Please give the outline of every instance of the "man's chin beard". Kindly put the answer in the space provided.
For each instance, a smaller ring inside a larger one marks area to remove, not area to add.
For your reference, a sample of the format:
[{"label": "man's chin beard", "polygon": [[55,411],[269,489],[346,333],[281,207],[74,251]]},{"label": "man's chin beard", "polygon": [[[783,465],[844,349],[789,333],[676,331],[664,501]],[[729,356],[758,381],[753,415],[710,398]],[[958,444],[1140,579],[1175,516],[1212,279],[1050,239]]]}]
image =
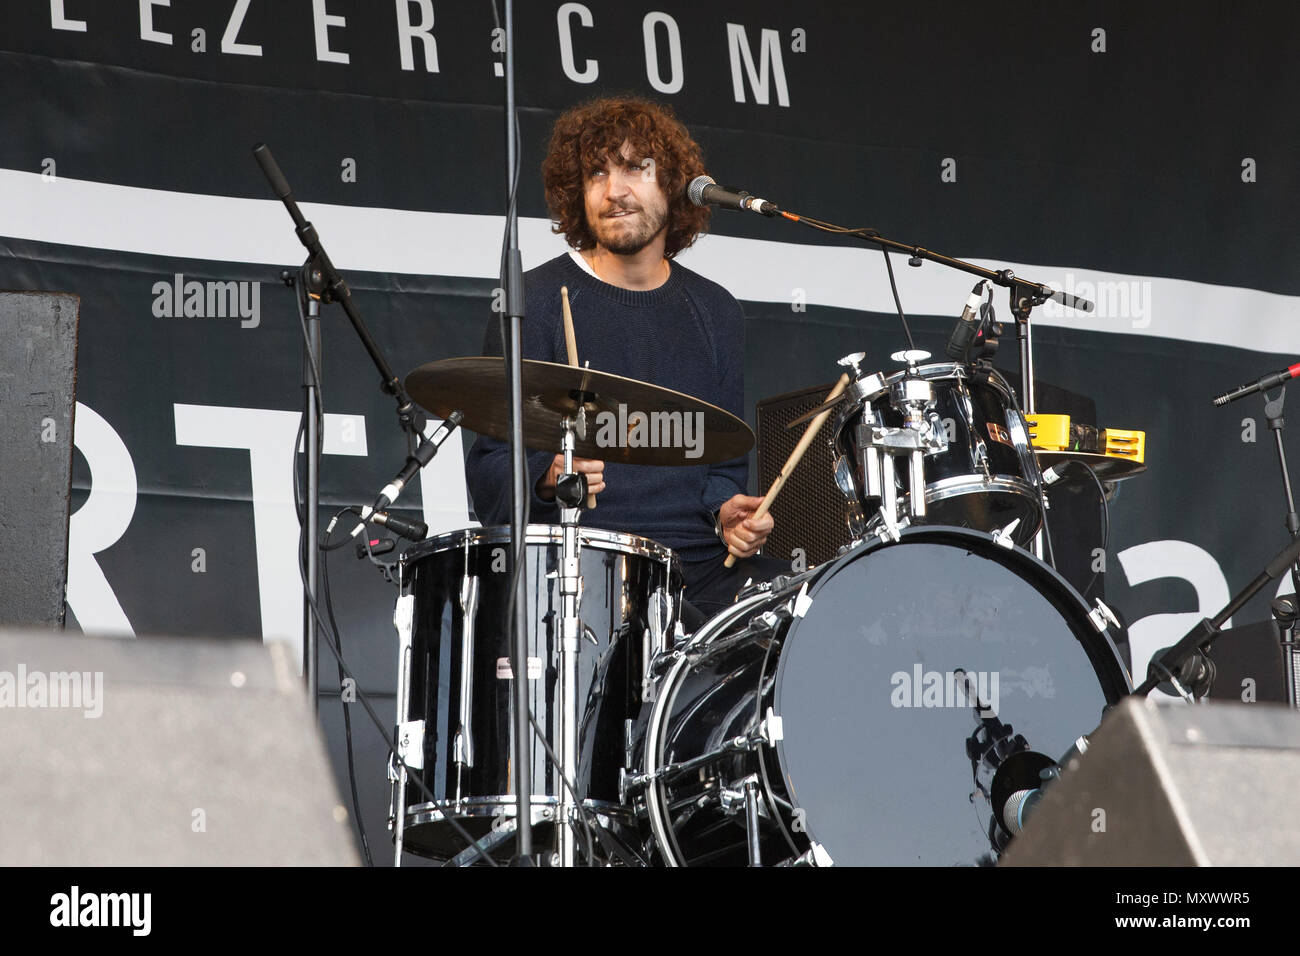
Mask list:
[{"label": "man's chin beard", "polygon": [[632,256],[641,252],[666,230],[666,226],[647,236],[637,235],[616,236],[611,239],[599,237],[599,244],[609,252],[617,255]]}]

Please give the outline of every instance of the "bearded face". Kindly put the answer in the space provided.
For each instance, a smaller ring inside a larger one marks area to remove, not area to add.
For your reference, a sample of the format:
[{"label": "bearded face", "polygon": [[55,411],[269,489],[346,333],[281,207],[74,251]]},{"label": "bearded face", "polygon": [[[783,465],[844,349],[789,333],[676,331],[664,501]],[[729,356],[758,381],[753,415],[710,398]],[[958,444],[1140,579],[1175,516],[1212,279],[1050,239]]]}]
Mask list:
[{"label": "bearded face", "polygon": [[668,216],[668,202],[656,179],[653,161],[636,157],[629,143],[624,141],[619,156],[608,158],[605,168],[595,170],[588,178],[585,190],[585,207],[588,224],[599,245],[616,254],[635,255],[666,231]]}]

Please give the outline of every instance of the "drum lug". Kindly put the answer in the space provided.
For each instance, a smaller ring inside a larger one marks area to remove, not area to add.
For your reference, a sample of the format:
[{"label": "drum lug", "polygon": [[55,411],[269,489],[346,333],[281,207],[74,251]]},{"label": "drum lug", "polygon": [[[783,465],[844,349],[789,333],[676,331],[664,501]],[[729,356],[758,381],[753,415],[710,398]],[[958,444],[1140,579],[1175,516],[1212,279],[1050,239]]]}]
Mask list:
[{"label": "drum lug", "polygon": [[1119,622],[1114,613],[1099,597],[1096,601],[1096,606],[1088,615],[1090,619],[1099,633],[1104,633],[1110,626],[1119,627]]},{"label": "drum lug", "polygon": [[1012,535],[1022,519],[1017,518],[1004,527],[990,532],[993,541],[998,545],[1009,550],[1014,549],[1015,545]]},{"label": "drum lug", "polygon": [[423,769],[425,721],[420,719],[401,722],[397,728],[397,754],[400,760],[412,769]]},{"label": "drum lug", "polygon": [[764,719],[760,723],[754,734],[769,746],[774,747],[779,741],[783,740],[783,723],[782,718],[774,714],[773,709],[769,706]]},{"label": "drum lug", "polygon": [[905,519],[900,522],[894,514],[882,504],[878,513],[883,522],[876,533],[882,543],[896,543],[901,540],[901,530],[906,527],[908,523]]},{"label": "drum lug", "polygon": [[830,867],[835,865],[830,855],[820,843],[812,842],[810,849],[799,856],[778,865],[779,866],[808,867]]}]

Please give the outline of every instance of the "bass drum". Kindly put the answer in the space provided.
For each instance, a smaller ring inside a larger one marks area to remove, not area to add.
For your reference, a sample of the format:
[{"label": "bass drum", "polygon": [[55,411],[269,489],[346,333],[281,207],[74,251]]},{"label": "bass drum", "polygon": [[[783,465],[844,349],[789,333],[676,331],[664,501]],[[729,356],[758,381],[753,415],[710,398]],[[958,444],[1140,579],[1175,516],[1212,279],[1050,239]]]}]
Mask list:
[{"label": "bass drum", "polygon": [[1068,752],[1132,686],[1098,610],[1093,611],[1059,574],[1023,550],[1001,546],[990,535],[959,528],[926,526],[906,529],[895,544],[872,539],[828,564],[746,597],[704,626],[685,645],[665,655],[655,700],[643,710],[644,772],[633,778],[659,857],[670,866],[746,865],[756,853],[762,865],[991,865],[1012,837],[995,818],[1011,791],[1034,785],[1040,768]]}]

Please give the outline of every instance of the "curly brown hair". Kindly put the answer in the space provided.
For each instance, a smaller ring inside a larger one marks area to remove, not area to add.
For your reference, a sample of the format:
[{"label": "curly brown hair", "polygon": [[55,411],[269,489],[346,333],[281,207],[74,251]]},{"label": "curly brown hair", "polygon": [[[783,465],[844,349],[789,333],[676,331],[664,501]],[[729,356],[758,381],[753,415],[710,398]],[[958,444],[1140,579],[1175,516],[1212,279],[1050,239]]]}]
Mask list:
[{"label": "curly brown hair", "polygon": [[699,235],[707,230],[711,209],[693,205],[685,195],[686,184],[704,172],[702,151],[668,106],[635,97],[600,98],[568,110],[557,119],[542,169],[546,200],[553,220],[553,232],[564,235],[569,244],[580,251],[596,247],[596,240],[586,220],[584,196],[586,181],[594,171],[604,168],[608,159],[618,157],[623,142],[628,141],[637,159],[653,158],[657,182],[668,201],[668,218],[664,256],[671,258],[692,244]]}]

